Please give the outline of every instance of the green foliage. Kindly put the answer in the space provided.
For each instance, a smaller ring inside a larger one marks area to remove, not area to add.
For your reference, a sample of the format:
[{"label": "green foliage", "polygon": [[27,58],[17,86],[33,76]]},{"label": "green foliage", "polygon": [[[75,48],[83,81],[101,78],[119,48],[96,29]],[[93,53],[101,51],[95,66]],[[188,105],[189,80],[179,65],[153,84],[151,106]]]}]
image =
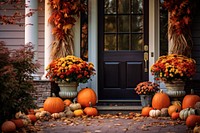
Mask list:
[{"label": "green foliage", "polygon": [[32,74],[36,72],[37,72],[38,69],[40,65],[38,63],[34,62],[33,61],[34,54],[33,49],[30,45],[27,45],[20,49],[16,50],[8,50],[2,42],[0,42],[0,103],[1,107],[0,112],[0,125],[4,120],[12,118],[15,114],[16,112],[21,111],[26,112],[27,110],[28,109],[33,108],[36,106],[33,100],[34,100],[31,94],[35,92],[35,89],[33,85],[33,79]]}]

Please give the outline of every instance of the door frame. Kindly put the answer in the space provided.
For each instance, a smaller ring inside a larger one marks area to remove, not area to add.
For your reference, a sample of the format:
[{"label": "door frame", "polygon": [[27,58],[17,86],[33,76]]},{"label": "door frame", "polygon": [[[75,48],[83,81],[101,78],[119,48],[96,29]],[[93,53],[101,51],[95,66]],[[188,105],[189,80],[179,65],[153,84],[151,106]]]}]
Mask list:
[{"label": "door frame", "polygon": [[[93,63],[95,67],[96,71],[96,75],[93,77],[91,82],[90,83],[89,81],[87,86],[90,87],[96,92],[97,96],[97,101],[98,99],[98,15],[98,0],[88,0],[88,8],[89,6],[88,15],[88,33],[89,31],[88,38],[88,61]],[[160,53],[159,50],[160,41],[159,38],[159,29],[160,31],[159,24],[159,0],[150,0],[149,3],[149,81],[154,81],[154,79],[152,75],[151,74],[150,69],[153,64],[158,58]]]}]

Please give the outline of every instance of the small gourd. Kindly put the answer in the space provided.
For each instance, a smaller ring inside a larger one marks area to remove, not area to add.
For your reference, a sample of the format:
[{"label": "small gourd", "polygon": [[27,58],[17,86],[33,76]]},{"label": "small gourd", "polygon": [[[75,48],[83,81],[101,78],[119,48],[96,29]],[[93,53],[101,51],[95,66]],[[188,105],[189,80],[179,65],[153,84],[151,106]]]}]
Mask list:
[{"label": "small gourd", "polygon": [[193,130],[193,133],[200,133],[200,126],[198,125],[196,125]]},{"label": "small gourd", "polygon": [[181,106],[181,101],[176,100],[171,102],[173,106],[174,105],[178,105]]},{"label": "small gourd", "polygon": [[187,117],[186,122],[187,127],[192,128],[196,127],[195,126],[200,124],[200,116],[196,115],[191,115]]},{"label": "small gourd", "polygon": [[181,110],[179,114],[179,116],[182,120],[186,120],[186,118],[190,115],[195,114],[195,109],[191,108],[187,108],[182,110]]},{"label": "small gourd", "polygon": [[44,108],[39,108],[39,111],[44,111]]},{"label": "small gourd", "polygon": [[196,102],[194,106],[195,109],[200,109],[200,102]]},{"label": "small gourd", "polygon": [[26,114],[25,116],[25,113],[23,113],[20,111],[16,113],[15,116],[16,119],[21,118],[21,119],[25,118]]},{"label": "small gourd", "polygon": [[40,111],[42,112],[37,112],[35,115],[37,119],[43,120],[47,121],[47,120],[51,119],[51,113],[50,113],[47,111]]},{"label": "small gourd", "polygon": [[171,115],[171,119],[175,120],[179,118],[180,111],[179,113],[178,110],[177,111],[172,113]]},{"label": "small gourd", "polygon": [[169,115],[168,112],[168,108],[162,108],[161,111],[161,117],[167,117]]},{"label": "small gourd", "polygon": [[59,112],[60,118],[66,117],[66,114],[64,112],[60,112],[60,114]]},{"label": "small gourd", "polygon": [[22,128],[24,125],[22,119],[18,118],[19,119],[13,119],[10,121],[14,122],[17,128]]},{"label": "small gourd", "polygon": [[149,116],[154,117],[159,117],[161,115],[161,111],[157,109],[152,109],[151,111],[150,109]]},{"label": "small gourd", "polygon": [[71,111],[75,111],[76,110],[81,109],[81,105],[78,103],[74,103],[76,102],[72,103],[69,105]]},{"label": "small gourd", "polygon": [[[23,113],[20,111],[15,114],[15,118],[19,119],[19,118],[25,121],[23,121],[24,125],[25,126],[26,126],[31,123],[31,119],[24,113]],[[35,118],[36,118],[36,117],[35,116]]]},{"label": "small gourd", "polygon": [[86,107],[84,110],[84,113],[89,116],[94,116],[98,115],[98,112],[96,108],[92,107],[92,103],[90,101],[89,103],[90,107]]},{"label": "small gourd", "polygon": [[154,108],[147,106],[145,107],[143,107],[142,110],[141,115],[144,116],[149,116],[150,109],[151,110]]},{"label": "small gourd", "polygon": [[200,115],[200,102],[196,102],[196,105],[195,103],[194,107],[196,110],[197,115]]},{"label": "small gourd", "polygon": [[181,110],[181,106],[177,105],[173,104],[175,105],[170,105],[168,109],[168,114],[171,116],[173,112],[176,112],[178,110],[179,113]]},{"label": "small gourd", "polygon": [[40,113],[42,112],[36,112],[35,116],[36,116],[37,119],[40,119]]},{"label": "small gourd", "polygon": [[65,116],[70,118],[74,116],[74,112],[71,111],[69,107],[65,107],[65,111],[63,112],[67,115]]},{"label": "small gourd", "polygon": [[16,124],[15,126],[14,122],[10,121],[6,121],[2,124],[1,128],[2,132],[6,132],[4,133],[9,132],[15,132],[16,130]]},{"label": "small gourd", "polygon": [[35,123],[37,121],[37,117],[33,114],[28,114],[27,117],[32,121],[30,122]]},{"label": "small gourd", "polygon": [[74,111],[74,115],[77,116],[82,116],[84,113],[82,109],[78,109]]},{"label": "small gourd", "polygon": [[23,124],[25,127],[29,125],[30,122],[26,119],[22,119]]},{"label": "small gourd", "polygon": [[64,102],[65,106],[68,106],[72,103],[71,100],[67,99],[65,99]]},{"label": "small gourd", "polygon": [[56,119],[60,118],[60,114],[58,113],[55,113],[51,114],[51,117],[55,119]]}]

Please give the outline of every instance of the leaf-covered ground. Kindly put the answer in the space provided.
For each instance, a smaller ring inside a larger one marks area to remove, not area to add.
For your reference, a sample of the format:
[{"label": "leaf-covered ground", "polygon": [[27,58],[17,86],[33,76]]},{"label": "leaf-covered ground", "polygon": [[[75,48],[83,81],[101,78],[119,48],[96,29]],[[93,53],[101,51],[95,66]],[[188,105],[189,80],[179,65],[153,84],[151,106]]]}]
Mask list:
[{"label": "leaf-covered ground", "polygon": [[[135,132],[138,133],[142,132],[147,133],[154,133],[158,132],[165,133],[187,133],[192,131],[186,127],[188,126],[185,125],[185,121],[177,120],[173,120],[172,121],[170,117],[161,117],[155,118],[147,117],[143,117],[138,113],[130,112],[132,113],[126,114],[119,113],[114,115],[108,114],[101,114],[97,116],[93,117],[89,117],[85,115],[78,117],[67,118],[65,117],[58,119],[51,119],[47,121],[43,121],[39,120],[32,126],[26,127],[26,131],[29,130],[29,132],[46,133],[100,133],[131,133]],[[21,129],[21,131],[19,132],[25,131],[25,129]]]}]

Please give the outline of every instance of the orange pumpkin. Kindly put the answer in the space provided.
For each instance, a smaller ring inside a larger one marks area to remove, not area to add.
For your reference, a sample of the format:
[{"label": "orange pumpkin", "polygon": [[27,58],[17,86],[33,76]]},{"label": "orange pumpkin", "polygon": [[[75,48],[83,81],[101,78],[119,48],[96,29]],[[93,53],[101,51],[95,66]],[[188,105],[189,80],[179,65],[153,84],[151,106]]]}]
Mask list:
[{"label": "orange pumpkin", "polygon": [[158,92],[153,96],[152,101],[152,106],[153,108],[161,110],[163,108],[168,108],[170,105],[170,99],[168,95],[161,90],[162,91]]},{"label": "orange pumpkin", "polygon": [[149,112],[154,108],[148,106],[147,107],[143,107],[142,110],[141,115],[144,116],[149,116]]},{"label": "orange pumpkin", "polygon": [[16,124],[15,126],[14,122],[10,121],[6,121],[2,124],[1,128],[2,132],[6,132],[4,133],[9,132],[15,132],[16,130]]},{"label": "orange pumpkin", "polygon": [[193,92],[191,92],[192,94],[187,95],[183,98],[182,105],[182,109],[189,108],[194,108],[194,105],[197,103],[195,102],[199,102],[200,101],[200,97],[197,95],[193,94]]},{"label": "orange pumpkin", "polygon": [[39,111],[44,111],[44,108],[39,108]]},{"label": "orange pumpkin", "polygon": [[46,99],[44,103],[44,110],[49,112],[52,113],[58,113],[64,111],[64,103],[62,99],[58,97],[50,97]]},{"label": "orange pumpkin", "polygon": [[180,112],[181,110],[181,106],[177,105],[170,105],[168,109],[168,114],[171,116],[173,112]]},{"label": "orange pumpkin", "polygon": [[37,121],[37,119],[35,115],[33,114],[28,114],[27,116],[31,121],[33,123]]},{"label": "orange pumpkin", "polygon": [[81,104],[82,107],[89,107],[90,106],[89,103],[90,101],[93,106],[97,104],[96,103],[97,98],[95,97],[97,97],[95,91],[93,89],[89,88],[82,88],[84,89],[80,90],[77,96],[77,102]]},{"label": "orange pumpkin", "polygon": [[178,112],[174,112],[171,114],[171,118],[174,120],[178,119],[179,118],[179,114],[181,113]]},{"label": "orange pumpkin", "polygon": [[90,107],[86,107],[84,110],[84,113],[89,116],[94,116],[98,115],[98,112],[96,108],[92,107],[91,101],[90,104],[89,102]]},{"label": "orange pumpkin", "polygon": [[18,118],[20,119],[12,119],[11,121],[15,124],[17,128],[22,128],[24,125],[22,119]]},{"label": "orange pumpkin", "polygon": [[200,116],[196,115],[189,115],[186,120],[186,123],[187,127],[192,128],[193,128],[197,125],[200,124]]},{"label": "orange pumpkin", "polygon": [[65,105],[68,106],[72,103],[71,100],[67,99],[65,99],[64,102]]}]

